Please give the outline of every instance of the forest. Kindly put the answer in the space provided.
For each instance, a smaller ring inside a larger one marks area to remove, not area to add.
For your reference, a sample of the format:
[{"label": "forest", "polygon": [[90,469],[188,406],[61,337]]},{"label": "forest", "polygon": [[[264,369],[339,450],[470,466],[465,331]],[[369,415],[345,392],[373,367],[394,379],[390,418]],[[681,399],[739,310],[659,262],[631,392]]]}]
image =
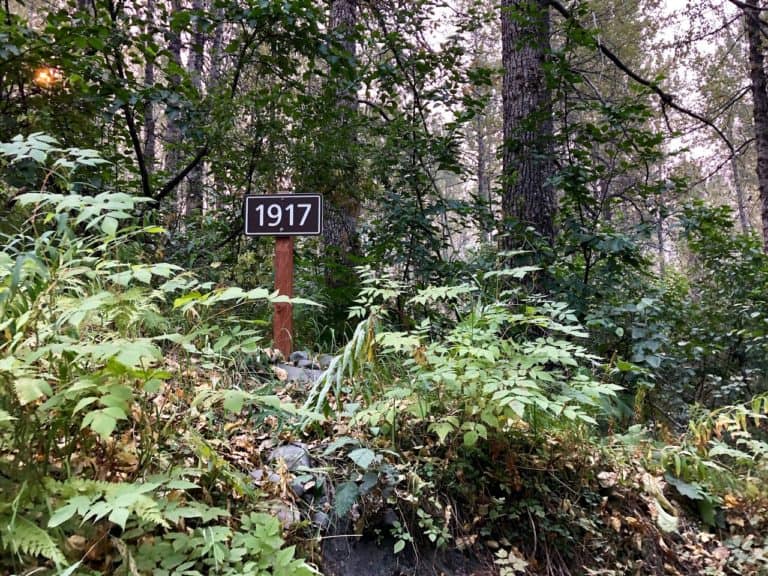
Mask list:
[{"label": "forest", "polygon": [[[768,2],[755,0],[0,0],[0,575],[235,576],[768,575]],[[323,226],[294,236],[252,235],[245,215],[256,214],[270,226],[302,208]],[[246,199],[275,194],[316,195],[320,204],[268,205],[246,211]]]}]

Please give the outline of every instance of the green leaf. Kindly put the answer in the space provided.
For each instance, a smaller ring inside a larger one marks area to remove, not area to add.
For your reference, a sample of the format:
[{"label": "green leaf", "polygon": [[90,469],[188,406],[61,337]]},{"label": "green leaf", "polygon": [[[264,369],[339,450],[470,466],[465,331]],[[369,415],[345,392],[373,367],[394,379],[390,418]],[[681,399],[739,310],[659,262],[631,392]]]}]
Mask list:
[{"label": "green leaf", "polygon": [[181,479],[179,480],[173,480],[165,484],[165,487],[170,490],[185,490],[196,489],[200,486],[190,481]]},{"label": "green leaf", "polygon": [[238,299],[242,298],[246,295],[243,289],[238,287],[230,287],[216,293],[211,299],[211,302],[218,301],[226,301]]},{"label": "green leaf", "polygon": [[133,274],[136,280],[145,284],[150,284],[152,275],[150,270],[146,268],[136,268],[133,270]]},{"label": "green leaf", "polygon": [[72,415],[74,415],[82,409],[97,401],[98,401],[99,397],[85,397],[78,402],[73,410]]},{"label": "green leaf", "polygon": [[115,236],[118,228],[118,222],[114,217],[107,216],[102,219],[101,225],[101,230],[109,236]]},{"label": "green leaf", "polygon": [[399,540],[395,542],[393,550],[394,554],[398,554],[399,553],[405,548],[406,544],[405,540]]},{"label": "green leaf", "polygon": [[224,395],[223,408],[231,412],[238,413],[242,411],[245,399],[249,396],[246,392],[235,390],[228,390]]},{"label": "green leaf", "polygon": [[340,448],[345,446],[354,444],[355,445],[359,444],[358,440],[348,436],[341,436],[336,439],[332,442],[328,446],[323,452],[323,456],[328,456],[334,453]]},{"label": "green leaf", "polygon": [[71,502],[55,511],[48,521],[48,528],[54,528],[62,524],[74,516],[77,512],[77,505]]},{"label": "green leaf", "polygon": [[356,483],[351,481],[348,481],[338,486],[335,493],[334,510],[339,517],[346,515],[350,511],[356,500],[359,494],[359,489]]},{"label": "green leaf", "polygon": [[81,428],[88,426],[105,440],[109,438],[117,425],[117,419],[101,410],[96,410],[98,411],[89,412],[83,420]]},{"label": "green leaf", "polygon": [[3,423],[12,421],[16,420],[16,418],[10,415],[10,413],[2,409],[0,409],[0,423]]},{"label": "green leaf", "polygon": [[429,430],[437,434],[440,442],[444,443],[448,435],[455,430],[455,426],[451,423],[446,421],[441,421],[433,423],[429,426]]},{"label": "green leaf", "polygon": [[130,510],[127,508],[114,508],[110,514],[108,519],[115,524],[119,526],[123,529],[125,528],[125,525],[130,514]]},{"label": "green leaf", "polygon": [[372,450],[365,448],[359,448],[352,451],[348,454],[349,458],[358,466],[366,471],[376,458],[376,454]]},{"label": "green leaf", "polygon": [[468,447],[472,447],[476,445],[478,438],[478,433],[474,430],[470,430],[465,433],[463,437],[464,445]]},{"label": "green leaf", "polygon": [[115,357],[116,360],[125,366],[131,368],[136,367],[147,361],[160,359],[162,355],[158,347],[146,340],[136,340],[122,343],[120,350]]},{"label": "green leaf", "polygon": [[659,368],[663,359],[660,356],[656,355],[650,355],[645,357],[645,361],[653,368]]},{"label": "green leaf", "polygon": [[58,573],[57,576],[72,576],[80,568],[82,564],[82,560],[70,566],[66,569]]},{"label": "green leaf", "polygon": [[632,371],[636,369],[635,365],[629,362],[622,360],[618,360],[616,363],[616,368],[621,372],[628,372]]},{"label": "green leaf", "polygon": [[25,405],[38,399],[45,396],[49,396],[53,393],[51,388],[47,381],[38,378],[26,377],[17,377],[14,383],[14,386],[18,400],[21,405]]},{"label": "green leaf", "polygon": [[668,483],[676,488],[676,489],[681,495],[694,500],[700,500],[704,498],[705,494],[702,488],[699,484],[686,482],[669,474],[665,474],[665,478]]},{"label": "green leaf", "polygon": [[712,527],[716,526],[715,508],[715,504],[713,500],[707,496],[697,501],[700,516],[706,524]]}]

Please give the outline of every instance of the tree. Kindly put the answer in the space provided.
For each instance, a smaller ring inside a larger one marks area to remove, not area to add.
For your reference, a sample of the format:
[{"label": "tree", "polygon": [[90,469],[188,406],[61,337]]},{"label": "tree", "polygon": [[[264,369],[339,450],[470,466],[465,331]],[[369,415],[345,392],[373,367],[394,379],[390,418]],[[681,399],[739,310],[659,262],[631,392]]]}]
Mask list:
[{"label": "tree", "polygon": [[[550,93],[545,70],[547,57],[550,51],[550,20],[547,1],[543,0],[503,0],[501,10],[502,34],[502,59],[504,70],[503,93],[503,110],[504,128],[502,209],[504,218],[525,226],[532,226],[539,235],[550,240],[555,236],[554,224],[555,202],[554,191],[549,181],[554,171],[553,154],[553,126]],[[504,243],[507,248],[513,248],[516,240],[508,235]]]},{"label": "tree", "polygon": [[356,48],[355,32],[358,8],[357,0],[334,0],[331,6],[330,28],[348,65],[346,77],[334,80],[335,104],[338,115],[333,129],[337,132],[332,139],[338,148],[338,178],[326,198],[324,220],[323,240],[326,253],[326,267],[325,278],[327,287],[332,289],[344,288],[349,282],[355,257],[359,255],[360,250],[357,229],[357,220],[360,214],[361,204],[357,188],[358,172],[355,146],[357,139],[355,128],[357,111]]},{"label": "tree", "polygon": [[763,40],[762,36],[765,31],[765,24],[761,17],[761,10],[757,0],[746,0],[743,6],[748,49],[749,72],[753,104],[753,119],[757,153],[756,168],[761,206],[762,234],[764,251],[768,252],[768,80],[766,76]]}]

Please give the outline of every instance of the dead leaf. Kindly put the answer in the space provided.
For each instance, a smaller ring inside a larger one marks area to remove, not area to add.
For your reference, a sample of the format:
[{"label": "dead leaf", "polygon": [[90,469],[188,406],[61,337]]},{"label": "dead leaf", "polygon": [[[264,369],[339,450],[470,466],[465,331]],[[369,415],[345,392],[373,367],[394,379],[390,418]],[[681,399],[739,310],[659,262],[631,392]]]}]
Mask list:
[{"label": "dead leaf", "polygon": [[615,472],[603,471],[597,474],[598,481],[601,487],[605,489],[615,486],[617,482],[618,476]]},{"label": "dead leaf", "polygon": [[288,374],[286,370],[277,366],[272,366],[272,369],[276,376],[279,381],[286,381],[288,378]]}]

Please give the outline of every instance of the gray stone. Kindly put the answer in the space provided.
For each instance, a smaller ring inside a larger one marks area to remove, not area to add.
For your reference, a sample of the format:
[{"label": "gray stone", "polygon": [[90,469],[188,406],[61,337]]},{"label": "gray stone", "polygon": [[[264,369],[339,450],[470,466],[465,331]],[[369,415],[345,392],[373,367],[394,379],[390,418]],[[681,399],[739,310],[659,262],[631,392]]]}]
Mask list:
[{"label": "gray stone", "polygon": [[303,360],[298,362],[298,367],[307,370],[320,370],[320,365],[315,362],[311,360]]},{"label": "gray stone", "polygon": [[331,522],[330,516],[326,513],[322,511],[318,511],[313,514],[312,518],[312,522],[315,527],[323,530],[327,530],[330,526]]},{"label": "gray stone", "polygon": [[306,445],[302,443],[293,443],[274,448],[267,461],[271,462],[283,460],[288,470],[294,472],[302,467],[307,468],[311,468],[311,461],[308,450]]},{"label": "gray stone", "polygon": [[328,354],[322,354],[318,357],[317,361],[321,369],[324,370],[328,368],[333,360],[335,356]]},{"label": "gray stone", "polygon": [[289,357],[289,361],[295,365],[299,365],[303,361],[309,361],[309,354],[304,351],[296,351],[291,353]]},{"label": "gray stone", "polygon": [[278,504],[275,509],[275,515],[281,523],[283,527],[287,529],[300,522],[301,522],[301,514],[297,509],[289,504]]},{"label": "gray stone", "polygon": [[302,383],[315,383],[322,373],[321,371],[293,366],[292,364],[280,364],[278,367],[286,371],[287,376],[287,380]]}]

